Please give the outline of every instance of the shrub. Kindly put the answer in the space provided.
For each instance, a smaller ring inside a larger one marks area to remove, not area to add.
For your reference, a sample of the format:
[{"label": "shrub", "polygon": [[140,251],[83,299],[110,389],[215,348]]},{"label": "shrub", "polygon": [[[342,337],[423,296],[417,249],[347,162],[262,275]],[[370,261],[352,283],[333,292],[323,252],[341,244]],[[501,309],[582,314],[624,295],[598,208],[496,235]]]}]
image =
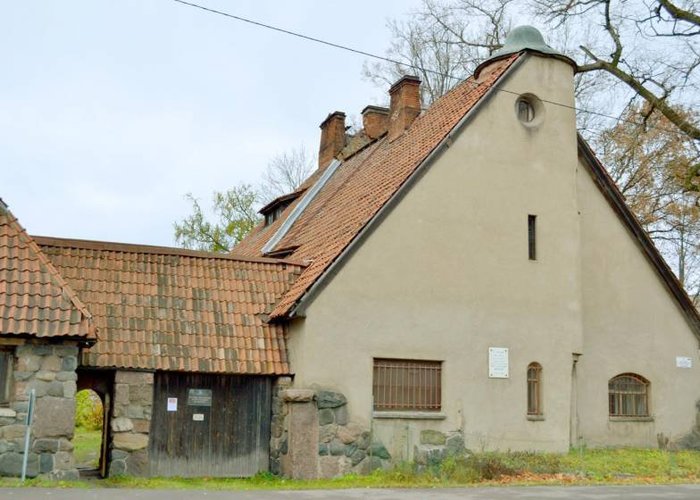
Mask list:
[{"label": "shrub", "polygon": [[84,428],[88,430],[101,430],[103,421],[103,406],[101,400],[97,394],[90,390],[81,390],[76,395],[76,415],[75,420],[76,426]]}]

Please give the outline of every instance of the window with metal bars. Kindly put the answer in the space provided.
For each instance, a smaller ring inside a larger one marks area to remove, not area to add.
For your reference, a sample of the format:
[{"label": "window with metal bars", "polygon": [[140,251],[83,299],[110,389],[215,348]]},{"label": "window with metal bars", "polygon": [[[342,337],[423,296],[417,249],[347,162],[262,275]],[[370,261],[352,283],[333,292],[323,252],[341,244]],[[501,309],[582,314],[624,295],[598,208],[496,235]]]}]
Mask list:
[{"label": "window with metal bars", "polygon": [[638,375],[630,373],[625,373],[612,378],[609,382],[609,412],[610,416],[621,417],[649,417],[649,407],[648,400],[650,383],[644,378]]},{"label": "window with metal bars", "polygon": [[539,363],[533,362],[528,365],[527,372],[527,415],[538,416],[543,415],[542,406],[542,397],[541,393],[542,389],[542,367]]},{"label": "window with metal bars", "polygon": [[406,360],[396,359],[374,359],[373,388],[374,410],[379,411],[441,411],[441,372],[442,362],[438,361]]},{"label": "window with metal bars", "polygon": [[536,215],[528,215],[528,252],[529,260],[533,260],[533,261],[537,259],[536,252]]},{"label": "window with metal bars", "polygon": [[5,405],[9,403],[10,393],[11,371],[12,362],[13,358],[11,350],[0,348],[0,405]]}]

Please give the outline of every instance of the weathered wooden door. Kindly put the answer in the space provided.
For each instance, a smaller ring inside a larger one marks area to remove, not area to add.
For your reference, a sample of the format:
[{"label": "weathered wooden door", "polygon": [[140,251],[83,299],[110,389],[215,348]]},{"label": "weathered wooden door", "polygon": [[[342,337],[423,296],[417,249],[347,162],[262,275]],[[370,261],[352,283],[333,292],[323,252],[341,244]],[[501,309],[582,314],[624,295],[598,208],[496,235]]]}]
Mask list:
[{"label": "weathered wooden door", "polygon": [[152,476],[217,476],[238,477],[249,476],[268,470],[271,408],[271,378],[187,373],[162,372],[155,375],[154,401],[149,450]]}]

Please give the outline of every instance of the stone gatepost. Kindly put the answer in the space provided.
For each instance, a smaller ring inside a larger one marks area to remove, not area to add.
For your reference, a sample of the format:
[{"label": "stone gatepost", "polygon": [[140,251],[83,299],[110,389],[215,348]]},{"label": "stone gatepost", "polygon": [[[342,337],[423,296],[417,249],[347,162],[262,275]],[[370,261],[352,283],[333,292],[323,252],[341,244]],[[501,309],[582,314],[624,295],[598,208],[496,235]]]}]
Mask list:
[{"label": "stone gatepost", "polygon": [[273,394],[273,415],[271,445],[271,471],[296,479],[326,478],[337,477],[349,473],[367,474],[378,468],[389,467],[391,456],[381,441],[372,438],[371,434],[365,426],[349,421],[346,397],[341,393],[329,390],[285,389],[280,387],[279,394]]},{"label": "stone gatepost", "polygon": [[74,428],[78,349],[77,345],[58,345],[33,343],[16,346],[14,354],[13,391],[10,407],[0,409],[0,476],[19,476],[22,468],[26,417],[30,390],[35,389],[36,401],[27,465],[27,476],[32,477],[40,475],[53,479],[76,480],[80,476],[74,464],[72,443]]},{"label": "stone gatepost", "polygon": [[287,445],[285,451],[281,456],[281,472],[286,476],[296,479],[313,479],[318,477],[318,453],[319,445],[318,432],[319,424],[317,407],[314,398],[315,394],[314,390],[296,389],[287,389],[281,392],[282,400],[288,405],[287,414]]},{"label": "stone gatepost", "polygon": [[112,439],[110,453],[109,475],[124,475],[147,476],[149,472],[149,463],[148,450],[150,426],[152,414],[154,374],[150,372],[122,371],[116,371],[115,377],[113,411],[111,422]]}]

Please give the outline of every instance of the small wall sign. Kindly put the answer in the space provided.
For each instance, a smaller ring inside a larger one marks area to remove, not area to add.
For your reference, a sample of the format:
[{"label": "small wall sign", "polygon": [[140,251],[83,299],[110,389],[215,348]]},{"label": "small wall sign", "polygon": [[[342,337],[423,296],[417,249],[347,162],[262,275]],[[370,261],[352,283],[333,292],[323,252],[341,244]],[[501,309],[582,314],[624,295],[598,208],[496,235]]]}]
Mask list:
[{"label": "small wall sign", "polygon": [[681,368],[692,368],[692,358],[688,357],[678,356],[676,358],[676,367]]},{"label": "small wall sign", "polygon": [[177,410],[178,403],[178,399],[174,397],[168,397],[167,400],[167,411],[170,412],[176,412]]},{"label": "small wall sign", "polygon": [[204,414],[199,413],[195,413],[194,415],[193,413],[192,420],[195,421],[204,421]]},{"label": "small wall sign", "polygon": [[193,406],[212,407],[212,390],[208,389],[189,389],[188,392],[187,406]]},{"label": "small wall sign", "polygon": [[489,347],[489,378],[509,378],[509,352],[508,348],[494,347]]}]

